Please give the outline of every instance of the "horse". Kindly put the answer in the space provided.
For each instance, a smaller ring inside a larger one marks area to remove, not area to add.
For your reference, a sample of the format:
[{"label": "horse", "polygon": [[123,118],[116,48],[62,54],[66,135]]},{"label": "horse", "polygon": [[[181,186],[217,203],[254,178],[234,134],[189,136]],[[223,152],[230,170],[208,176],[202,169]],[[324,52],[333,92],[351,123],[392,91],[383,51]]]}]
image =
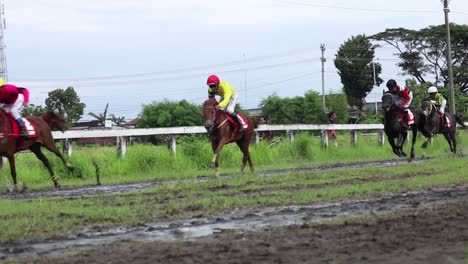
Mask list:
[{"label": "horse", "polygon": [[414,148],[419,127],[419,112],[410,107],[407,111],[411,111],[414,117],[414,123],[408,126],[408,128],[403,125],[397,113],[399,110],[398,106],[395,105],[393,95],[390,93],[385,93],[382,97],[382,106],[384,113],[384,130],[390,144],[394,153],[400,157],[406,157],[407,155],[403,150],[403,145],[407,137],[409,128],[412,132],[412,141],[410,157],[411,159],[415,157]]},{"label": "horse", "polygon": [[55,176],[49,161],[40,148],[43,146],[60,158],[69,171],[74,170],[74,167],[66,161],[56,146],[52,135],[51,130],[56,128],[64,132],[66,129],[66,120],[60,115],[53,112],[47,112],[39,116],[28,116],[22,120],[26,119],[25,123],[28,130],[28,134],[31,133],[35,135],[29,135],[25,138],[20,136],[18,126],[11,116],[2,109],[0,109],[0,155],[6,157],[9,162],[11,176],[13,180],[14,188],[17,191],[23,191],[18,188],[17,183],[17,177],[14,153],[27,149],[31,150],[36,156],[45,166],[48,170],[51,178],[54,184],[55,189],[60,188],[59,180]]},{"label": "horse", "polygon": [[450,113],[445,113],[442,118],[446,118],[444,121],[445,125],[442,125],[442,120],[438,112],[437,107],[430,101],[424,101],[421,103],[422,123],[421,130],[425,132],[426,140],[421,147],[426,148],[429,142],[432,138],[434,134],[443,134],[445,138],[449,145],[451,152],[455,154],[456,152],[456,123],[459,123],[463,128],[467,128],[466,127],[460,115],[453,115]]},{"label": "horse", "polygon": [[216,171],[216,175],[218,176],[219,158],[220,153],[224,145],[235,142],[243,153],[243,157],[241,169],[242,174],[248,161],[251,172],[253,172],[254,168],[249,151],[249,146],[253,136],[254,136],[254,129],[258,127],[258,123],[257,120],[241,115],[242,119],[246,123],[247,127],[244,126],[244,131],[238,133],[238,129],[228,114],[217,107],[218,103],[215,98],[209,98],[203,104],[203,110],[204,126],[208,131],[214,155],[209,167],[214,167]]}]

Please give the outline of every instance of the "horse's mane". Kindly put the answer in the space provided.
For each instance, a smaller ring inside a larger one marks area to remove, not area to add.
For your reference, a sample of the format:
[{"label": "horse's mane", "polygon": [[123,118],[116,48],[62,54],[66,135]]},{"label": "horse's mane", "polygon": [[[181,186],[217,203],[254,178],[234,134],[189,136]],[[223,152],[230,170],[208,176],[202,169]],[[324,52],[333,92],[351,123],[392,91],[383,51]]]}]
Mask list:
[{"label": "horse's mane", "polygon": [[65,125],[66,121],[64,117],[61,115],[51,111],[48,111],[38,116],[41,118],[46,122],[51,129],[56,128],[63,132],[66,130]]}]

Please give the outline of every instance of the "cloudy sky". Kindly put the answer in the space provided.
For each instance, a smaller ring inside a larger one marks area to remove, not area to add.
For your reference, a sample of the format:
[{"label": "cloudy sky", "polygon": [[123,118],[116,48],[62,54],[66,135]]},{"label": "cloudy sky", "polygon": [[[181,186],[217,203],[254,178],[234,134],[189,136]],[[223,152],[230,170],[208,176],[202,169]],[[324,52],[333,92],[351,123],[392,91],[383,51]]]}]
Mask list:
[{"label": "cloudy sky", "polygon": [[[87,112],[102,113],[108,102],[110,113],[132,119],[142,111],[142,105],[166,99],[176,101],[184,99],[200,105],[207,95],[205,82],[208,75],[215,73],[238,89],[240,96],[239,102],[243,108],[255,108],[263,98],[275,93],[282,97],[302,96],[307,90],[322,91],[321,79],[320,44],[325,44],[325,93],[341,91],[341,84],[332,60],[339,46],[350,37],[360,34],[370,35],[392,28],[418,29],[445,23],[441,0],[327,0],[176,0],[166,1],[144,0],[0,0],[5,9],[6,29],[4,33],[5,51],[8,63],[8,79],[10,83],[27,87],[31,90],[32,104],[43,105],[49,91],[73,86],[83,102],[87,105],[83,119],[92,119]],[[377,58],[383,66],[382,79],[394,78],[401,83],[406,77],[399,75],[392,47],[384,46],[377,50]],[[450,21],[459,24],[468,24],[468,0],[451,0],[450,5]],[[374,90],[382,92],[382,87]]]}]

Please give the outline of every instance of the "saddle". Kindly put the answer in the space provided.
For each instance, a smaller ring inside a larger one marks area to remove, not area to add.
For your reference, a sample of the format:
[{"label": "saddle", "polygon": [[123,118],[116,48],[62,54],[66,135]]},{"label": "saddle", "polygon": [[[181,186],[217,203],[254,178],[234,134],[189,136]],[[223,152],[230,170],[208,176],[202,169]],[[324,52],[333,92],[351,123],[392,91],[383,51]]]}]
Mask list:
[{"label": "saddle", "polygon": [[[229,123],[234,129],[236,131],[240,130],[239,129],[237,122],[234,121],[231,116],[227,112],[223,111],[223,113],[227,119]],[[241,122],[244,129],[247,129],[248,127],[248,122],[246,118],[246,117],[241,114],[237,114],[237,116]]]},{"label": "saddle", "polygon": [[[12,131],[8,133],[8,132],[4,130],[1,134],[1,135],[6,136],[12,136],[19,139],[21,130],[18,125],[16,121],[10,113],[5,113],[5,114],[11,125],[12,129]],[[27,119],[23,117],[22,118],[22,119],[26,128],[27,135],[25,136],[29,139],[30,138],[37,138],[38,134],[33,124]]]}]

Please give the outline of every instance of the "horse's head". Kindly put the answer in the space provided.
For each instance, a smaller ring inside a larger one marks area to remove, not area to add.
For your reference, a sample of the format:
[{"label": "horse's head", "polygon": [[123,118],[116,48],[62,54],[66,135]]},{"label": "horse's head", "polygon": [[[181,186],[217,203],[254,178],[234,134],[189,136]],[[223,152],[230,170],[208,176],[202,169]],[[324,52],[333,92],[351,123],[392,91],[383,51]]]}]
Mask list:
[{"label": "horse's head", "polygon": [[216,119],[217,111],[216,106],[218,103],[216,99],[214,98],[210,98],[203,103],[203,111],[204,125],[207,130],[211,132],[213,129],[216,123]]},{"label": "horse's head", "polygon": [[433,103],[429,101],[422,101],[421,104],[421,111],[423,115],[428,116],[429,116],[431,112],[433,107]]},{"label": "horse's head", "polygon": [[385,112],[389,111],[393,105],[393,95],[390,93],[384,93],[382,97],[382,108],[384,111]]},{"label": "horse's head", "polygon": [[65,117],[60,114],[56,112],[55,112],[50,111],[45,113],[40,116],[49,126],[52,129],[56,128],[63,132],[67,130],[67,122],[66,117]]}]

